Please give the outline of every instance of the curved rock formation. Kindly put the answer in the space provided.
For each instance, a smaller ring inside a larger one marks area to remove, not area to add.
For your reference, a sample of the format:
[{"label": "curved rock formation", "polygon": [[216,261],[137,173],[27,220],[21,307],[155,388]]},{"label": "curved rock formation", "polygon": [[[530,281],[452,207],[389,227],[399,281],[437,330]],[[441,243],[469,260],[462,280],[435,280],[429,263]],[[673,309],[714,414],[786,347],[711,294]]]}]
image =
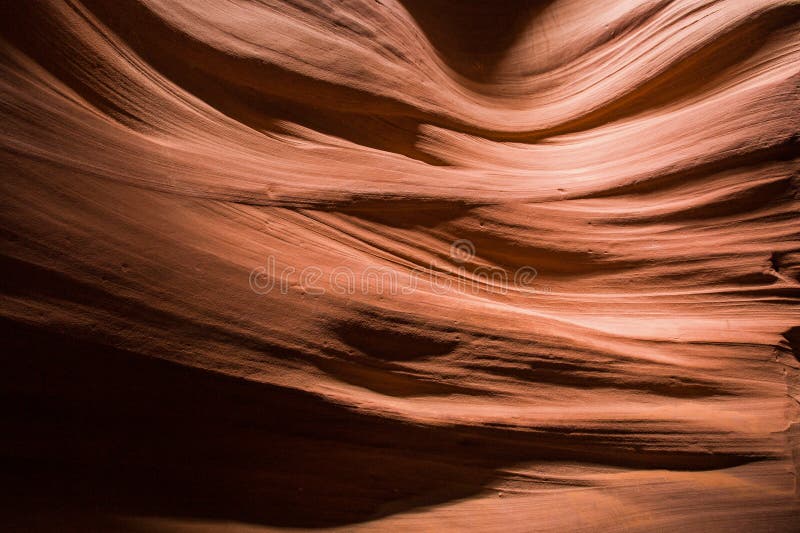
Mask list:
[{"label": "curved rock formation", "polygon": [[798,482],[800,361],[798,148],[800,57],[800,4],[782,0],[507,0],[205,0],[31,0],[1,6],[2,305],[3,484],[10,493],[1,522],[18,530],[210,531],[332,527],[351,530],[607,531],[794,531],[800,521]]}]

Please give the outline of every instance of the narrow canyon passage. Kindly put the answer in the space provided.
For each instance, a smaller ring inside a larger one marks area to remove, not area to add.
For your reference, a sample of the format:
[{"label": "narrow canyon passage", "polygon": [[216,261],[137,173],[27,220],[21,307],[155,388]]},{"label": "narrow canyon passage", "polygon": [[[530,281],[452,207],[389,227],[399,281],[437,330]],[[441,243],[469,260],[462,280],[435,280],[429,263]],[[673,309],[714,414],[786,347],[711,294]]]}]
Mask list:
[{"label": "narrow canyon passage", "polygon": [[269,531],[273,530],[578,532],[611,531],[797,531],[800,523],[800,167],[800,3],[782,0],[259,0],[35,0],[0,4],[0,240],[0,389],[5,437],[0,441],[4,498],[0,528],[11,531]]}]

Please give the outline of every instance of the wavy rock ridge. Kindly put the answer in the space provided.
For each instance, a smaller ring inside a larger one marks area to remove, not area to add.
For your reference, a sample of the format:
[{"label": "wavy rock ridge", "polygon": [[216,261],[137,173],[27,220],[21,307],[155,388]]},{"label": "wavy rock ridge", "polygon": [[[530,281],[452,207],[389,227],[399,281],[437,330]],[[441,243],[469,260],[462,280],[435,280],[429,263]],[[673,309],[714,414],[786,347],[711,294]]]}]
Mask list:
[{"label": "wavy rock ridge", "polygon": [[2,523],[21,530],[205,531],[335,527],[344,530],[617,531],[795,531],[800,519],[798,484],[800,363],[798,147],[800,58],[800,4],[784,0],[651,1],[239,0],[37,0],[0,6],[2,305],[3,484],[13,490]]}]

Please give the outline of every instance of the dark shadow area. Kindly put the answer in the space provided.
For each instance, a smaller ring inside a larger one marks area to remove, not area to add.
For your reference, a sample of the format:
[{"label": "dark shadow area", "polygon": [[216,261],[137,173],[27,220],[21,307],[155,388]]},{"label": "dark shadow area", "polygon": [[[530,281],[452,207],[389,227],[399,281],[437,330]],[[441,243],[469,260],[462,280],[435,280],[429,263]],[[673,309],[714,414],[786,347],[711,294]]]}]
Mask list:
[{"label": "dark shadow area", "polygon": [[285,526],[324,526],[360,521],[381,514],[382,506],[395,501],[399,511],[408,506],[434,503],[475,493],[492,477],[492,468],[504,460],[494,452],[483,458],[485,443],[475,451],[476,459],[447,458],[447,451],[460,449],[459,436],[355,413],[304,393],[256,383],[186,367],[3,320],[0,333],[5,349],[0,380],[5,438],[2,443],[3,483],[15,488],[14,505],[44,510],[81,508],[86,511],[139,515],[196,517]]},{"label": "dark shadow area", "polygon": [[419,25],[444,62],[452,69],[461,75],[476,82],[487,83],[492,81],[497,65],[511,45],[515,43],[531,22],[553,0],[460,0],[456,2],[449,0],[401,0],[401,2]]},{"label": "dark shadow area", "polygon": [[472,210],[484,204],[471,204],[463,201],[451,200],[398,199],[394,198],[390,200],[369,198],[355,199],[346,205],[335,205],[335,210],[344,214],[357,217],[367,221],[402,229],[417,228],[433,228],[444,223],[471,216]]},{"label": "dark shadow area", "polygon": [[519,431],[490,427],[426,427],[349,410],[310,394],[187,367],[2,319],[0,333],[4,349],[0,372],[0,393],[5,437],[0,445],[3,484],[15,490],[5,503],[18,512],[74,512],[202,518],[285,526],[321,527],[359,522],[411,508],[445,502],[482,492],[501,466],[529,460],[601,462],[640,468],[706,469],[743,464],[756,457],[690,453],[633,452],[608,433],[575,435]]},{"label": "dark shadow area", "polygon": [[423,373],[416,372],[404,366],[403,362],[429,359],[447,355],[457,349],[459,342],[453,336],[443,332],[429,331],[429,336],[422,333],[426,329],[424,325],[414,326],[397,321],[390,323],[390,319],[377,318],[370,321],[344,321],[331,325],[331,336],[338,339],[349,350],[346,356],[314,361],[316,367],[340,381],[386,395],[398,397],[464,395],[480,396],[486,394],[486,390],[453,384],[444,379],[436,380]]},{"label": "dark shadow area", "polygon": [[563,362],[539,361],[529,364],[527,368],[511,368],[499,366],[473,365],[465,365],[475,371],[508,377],[518,380],[523,380],[532,384],[550,384],[582,390],[603,389],[634,391],[675,398],[695,399],[719,396],[735,396],[736,391],[726,389],[721,385],[709,380],[666,378],[658,376],[651,377],[633,377],[622,372],[615,372],[613,368],[604,368],[598,365],[592,365]]},{"label": "dark shadow area", "polygon": [[[800,282],[800,250],[794,250],[783,252],[773,252],[770,256],[770,264],[774,272],[778,275],[792,279],[796,282]],[[796,189],[793,194],[799,194]]]},{"label": "dark shadow area", "polygon": [[790,352],[799,363],[800,361],[800,326],[796,326],[789,329],[783,334],[784,338],[788,341],[789,347]]},{"label": "dark shadow area", "polygon": [[348,345],[356,348],[365,354],[378,359],[393,361],[404,361],[415,360],[444,355],[453,351],[458,345],[458,341],[438,335],[424,336],[419,333],[419,328],[397,325],[392,330],[385,327],[375,327],[366,323],[356,322],[346,322],[339,325],[336,332],[340,339]]},{"label": "dark shadow area", "polygon": [[[470,230],[460,232],[460,236],[469,240],[479,252],[479,257],[506,271],[509,283],[514,281],[514,272],[521,268],[536,266],[536,279],[567,279],[587,275],[607,274],[629,270],[641,266],[642,260],[632,259],[621,259],[584,250],[572,250],[557,243],[538,244],[540,240],[532,238],[524,233],[519,234],[520,238],[510,232],[494,232]],[[466,263],[467,272],[477,270],[477,264]]]}]

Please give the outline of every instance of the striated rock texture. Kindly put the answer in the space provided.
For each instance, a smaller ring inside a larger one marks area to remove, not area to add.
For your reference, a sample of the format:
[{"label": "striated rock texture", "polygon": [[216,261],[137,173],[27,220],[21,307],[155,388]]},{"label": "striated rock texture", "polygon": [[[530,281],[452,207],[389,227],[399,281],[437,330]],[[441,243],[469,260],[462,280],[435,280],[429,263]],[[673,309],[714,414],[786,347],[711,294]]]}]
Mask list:
[{"label": "striated rock texture", "polygon": [[343,531],[797,531],[800,523],[797,474],[800,450],[800,226],[798,184],[800,4],[781,0],[260,0],[29,0],[0,6],[0,85],[2,406],[3,530],[31,531],[200,531],[335,527]]}]

